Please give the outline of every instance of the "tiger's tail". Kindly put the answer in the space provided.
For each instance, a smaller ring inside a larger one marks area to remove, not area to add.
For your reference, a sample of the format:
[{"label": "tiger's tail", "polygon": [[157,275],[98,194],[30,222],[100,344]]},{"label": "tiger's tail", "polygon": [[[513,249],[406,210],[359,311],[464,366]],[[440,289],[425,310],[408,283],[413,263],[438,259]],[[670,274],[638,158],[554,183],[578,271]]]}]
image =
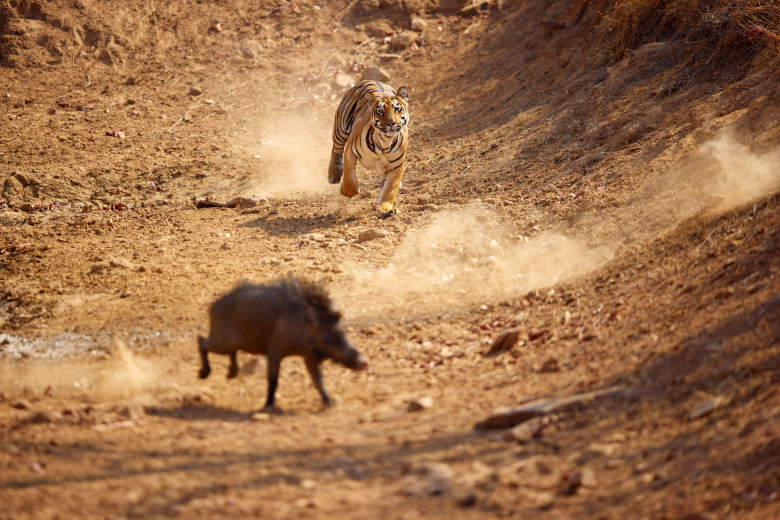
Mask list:
[{"label": "tiger's tail", "polygon": [[341,180],[343,173],[343,154],[338,154],[334,149],[331,154],[330,163],[328,169],[328,179],[329,183],[334,184],[338,184]]}]

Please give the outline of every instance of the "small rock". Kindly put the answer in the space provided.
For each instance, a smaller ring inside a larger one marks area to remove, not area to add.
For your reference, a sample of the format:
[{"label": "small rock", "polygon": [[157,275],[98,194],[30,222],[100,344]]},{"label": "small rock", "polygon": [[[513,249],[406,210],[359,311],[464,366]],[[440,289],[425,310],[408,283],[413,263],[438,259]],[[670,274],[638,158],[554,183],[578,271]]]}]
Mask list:
[{"label": "small rock", "polygon": [[122,407],[119,411],[119,415],[129,420],[137,420],[145,416],[145,410],[143,406],[139,404],[132,404]]},{"label": "small rock", "polygon": [[528,336],[519,328],[513,328],[504,331],[495,339],[487,353],[485,355],[486,357],[493,356],[501,352],[510,350],[518,343],[522,335],[524,340],[528,340]]},{"label": "small rock", "polygon": [[549,455],[535,455],[512,463],[496,471],[496,480],[502,485],[519,488],[534,488],[538,490],[546,489],[551,490],[558,488],[568,468],[566,463],[560,458]]},{"label": "small rock", "polygon": [[106,136],[116,137],[121,139],[125,139],[125,135],[122,131],[116,130],[109,130],[111,131],[106,131]]},{"label": "small rock", "polygon": [[110,268],[110,266],[108,262],[100,262],[93,264],[90,269],[90,273],[97,274],[102,274],[102,273]]},{"label": "small rock", "polygon": [[2,445],[1,449],[6,453],[11,454],[17,454],[22,452],[22,448],[19,445],[11,443],[7,443]]},{"label": "small rock", "polygon": [[225,242],[221,245],[221,249],[224,250],[230,250],[231,248],[229,243],[227,242]]},{"label": "small rock", "polygon": [[323,242],[326,240],[326,236],[322,233],[312,232],[314,233],[309,233],[307,236],[309,240],[319,242]]},{"label": "small rock", "polygon": [[410,25],[412,30],[418,32],[422,32],[426,29],[428,24],[424,19],[419,16],[413,16],[411,19],[411,23]]},{"label": "small rock", "polygon": [[512,428],[506,435],[507,440],[519,442],[524,444],[530,442],[532,439],[540,437],[542,431],[549,423],[549,419],[546,417],[535,417]]},{"label": "small rock", "polygon": [[579,471],[575,472],[571,477],[569,482],[574,488],[581,487],[595,487],[597,483],[596,474],[591,468],[585,467]]},{"label": "small rock", "polygon": [[475,505],[477,501],[477,496],[474,492],[470,492],[463,496],[458,499],[458,504],[462,507],[471,507]]},{"label": "small rock", "polygon": [[418,399],[411,401],[407,402],[407,410],[410,412],[414,412],[423,410],[431,408],[433,404],[433,398],[429,396],[425,396]]},{"label": "small rock", "polygon": [[56,422],[57,418],[58,418],[56,414],[47,410],[42,410],[31,413],[22,421],[26,423],[36,424],[49,423]]},{"label": "small rock", "polygon": [[652,473],[643,473],[639,478],[640,482],[644,484],[649,484],[653,482],[657,479],[656,475]]},{"label": "small rock", "polygon": [[11,402],[11,407],[21,410],[30,410],[31,408],[31,404],[27,401],[23,399],[21,399],[12,403]]},{"label": "small rock", "polygon": [[491,5],[500,9],[501,1],[491,0],[476,0],[460,8],[460,15],[472,15],[479,14],[481,11],[489,9]]},{"label": "small rock", "polygon": [[202,94],[202,89],[196,86],[192,86],[194,87],[191,87],[188,94],[191,96],[198,96]]},{"label": "small rock", "polygon": [[255,40],[244,40],[240,45],[239,49],[243,57],[247,59],[253,59],[257,57],[262,50],[262,46]]},{"label": "small rock", "polygon": [[382,238],[386,237],[389,233],[385,230],[379,229],[372,229],[364,230],[359,233],[358,240],[360,243],[364,242]]},{"label": "small rock", "polygon": [[408,478],[404,479],[403,488],[406,494],[419,497],[440,495],[448,491],[451,487],[454,476],[454,472],[449,465],[442,463],[426,461],[421,464]]},{"label": "small rock", "polygon": [[383,19],[379,19],[364,24],[360,27],[367,35],[381,40],[385,37],[393,34],[394,30],[388,21]]},{"label": "small rock", "polygon": [[21,205],[19,209],[20,209],[25,212],[31,212],[35,209],[33,205],[29,203],[25,203]]},{"label": "small rock", "polygon": [[409,47],[413,44],[419,41],[420,37],[419,33],[412,31],[404,31],[396,35],[391,38],[389,43],[392,50],[403,50]]},{"label": "small rock", "polygon": [[36,184],[30,178],[23,174],[19,172],[17,172],[12,176],[24,187],[25,187],[31,184]]},{"label": "small rock", "polygon": [[306,498],[298,498],[293,502],[296,507],[303,508],[314,508],[315,506],[313,502],[310,499]]},{"label": "small rock", "polygon": [[334,89],[340,92],[352,88],[355,84],[355,82],[351,76],[347,74],[341,73],[337,73],[334,77],[332,82]]},{"label": "small rock", "polygon": [[119,257],[108,260],[108,264],[113,268],[122,268],[131,270],[135,268],[134,264],[124,258]]},{"label": "small rock", "polygon": [[552,372],[556,372],[560,370],[558,362],[556,358],[552,356],[548,356],[538,369],[537,372],[542,373]]},{"label": "small rock", "polygon": [[707,415],[719,407],[722,402],[723,398],[719,396],[715,397],[709,396],[694,407],[690,413],[689,419],[694,420],[702,417]]},{"label": "small rock", "polygon": [[0,214],[0,225],[5,226],[17,226],[22,224],[26,221],[28,217],[24,214],[19,212],[5,212]]},{"label": "small rock", "polygon": [[391,78],[389,74],[384,70],[380,68],[376,67],[368,67],[363,70],[362,75],[362,80],[369,80],[378,81],[386,83],[391,83]]}]

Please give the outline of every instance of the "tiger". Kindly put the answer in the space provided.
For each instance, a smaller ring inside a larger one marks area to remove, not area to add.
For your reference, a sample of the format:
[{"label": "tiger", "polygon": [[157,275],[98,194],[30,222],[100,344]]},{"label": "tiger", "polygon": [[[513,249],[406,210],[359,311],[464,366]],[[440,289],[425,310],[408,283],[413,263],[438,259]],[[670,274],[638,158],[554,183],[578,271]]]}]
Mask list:
[{"label": "tiger", "polygon": [[328,172],[328,180],[332,185],[341,182],[340,193],[350,198],[360,193],[356,173],[357,162],[367,169],[372,169],[383,178],[381,191],[376,210],[376,218],[384,219],[396,214],[397,210],[394,205],[400,186],[405,164],[408,139],[409,112],[408,107],[408,89],[402,86],[396,91],[388,85],[379,81],[365,80],[358,83],[344,95],[336,112],[333,131],[333,144]]}]

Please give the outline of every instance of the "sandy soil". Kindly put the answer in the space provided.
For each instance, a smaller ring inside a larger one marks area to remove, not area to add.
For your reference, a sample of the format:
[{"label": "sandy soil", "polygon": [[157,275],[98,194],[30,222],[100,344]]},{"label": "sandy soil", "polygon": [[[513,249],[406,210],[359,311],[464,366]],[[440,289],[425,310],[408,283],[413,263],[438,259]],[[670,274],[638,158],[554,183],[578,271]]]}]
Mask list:
[{"label": "sandy soil", "polygon": [[[0,518],[379,518],[766,519],[780,516],[780,395],[780,168],[780,95],[776,54],[771,48],[708,63],[707,52],[680,39],[644,44],[617,60],[602,43],[607,24],[592,5],[573,10],[566,1],[493,2],[470,12],[455,0],[347,2],[124,2],[116,8],[92,1],[12,1],[0,5],[0,423]],[[227,359],[214,358],[212,378],[198,381],[197,334],[206,333],[208,304],[242,279],[261,283],[291,274],[325,283],[343,314],[347,337],[370,361],[364,373],[326,364],[325,383],[338,405],[324,410],[299,358],[284,361],[277,400],[281,415],[258,414],[266,395],[264,368],[226,381]],[[348,81],[358,81],[369,67],[382,67],[392,85],[410,88],[411,141],[397,215],[384,221],[373,217],[380,179],[361,170],[361,195],[348,201],[326,180],[333,112]],[[497,408],[608,390],[510,430],[474,428]],[[252,195],[265,199],[252,208],[195,209],[194,198],[221,200]],[[494,356],[484,356],[507,329],[519,338]],[[360,242],[360,231],[384,230],[382,238]]]}]

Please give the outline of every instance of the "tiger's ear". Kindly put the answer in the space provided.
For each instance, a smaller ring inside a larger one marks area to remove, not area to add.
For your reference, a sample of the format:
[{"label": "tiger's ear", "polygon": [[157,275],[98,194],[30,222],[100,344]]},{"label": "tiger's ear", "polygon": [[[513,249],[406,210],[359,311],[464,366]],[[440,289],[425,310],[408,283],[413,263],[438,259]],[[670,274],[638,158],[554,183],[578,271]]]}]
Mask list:
[{"label": "tiger's ear", "polygon": [[408,92],[407,87],[403,86],[398,89],[397,95],[403,100],[408,102]]}]

